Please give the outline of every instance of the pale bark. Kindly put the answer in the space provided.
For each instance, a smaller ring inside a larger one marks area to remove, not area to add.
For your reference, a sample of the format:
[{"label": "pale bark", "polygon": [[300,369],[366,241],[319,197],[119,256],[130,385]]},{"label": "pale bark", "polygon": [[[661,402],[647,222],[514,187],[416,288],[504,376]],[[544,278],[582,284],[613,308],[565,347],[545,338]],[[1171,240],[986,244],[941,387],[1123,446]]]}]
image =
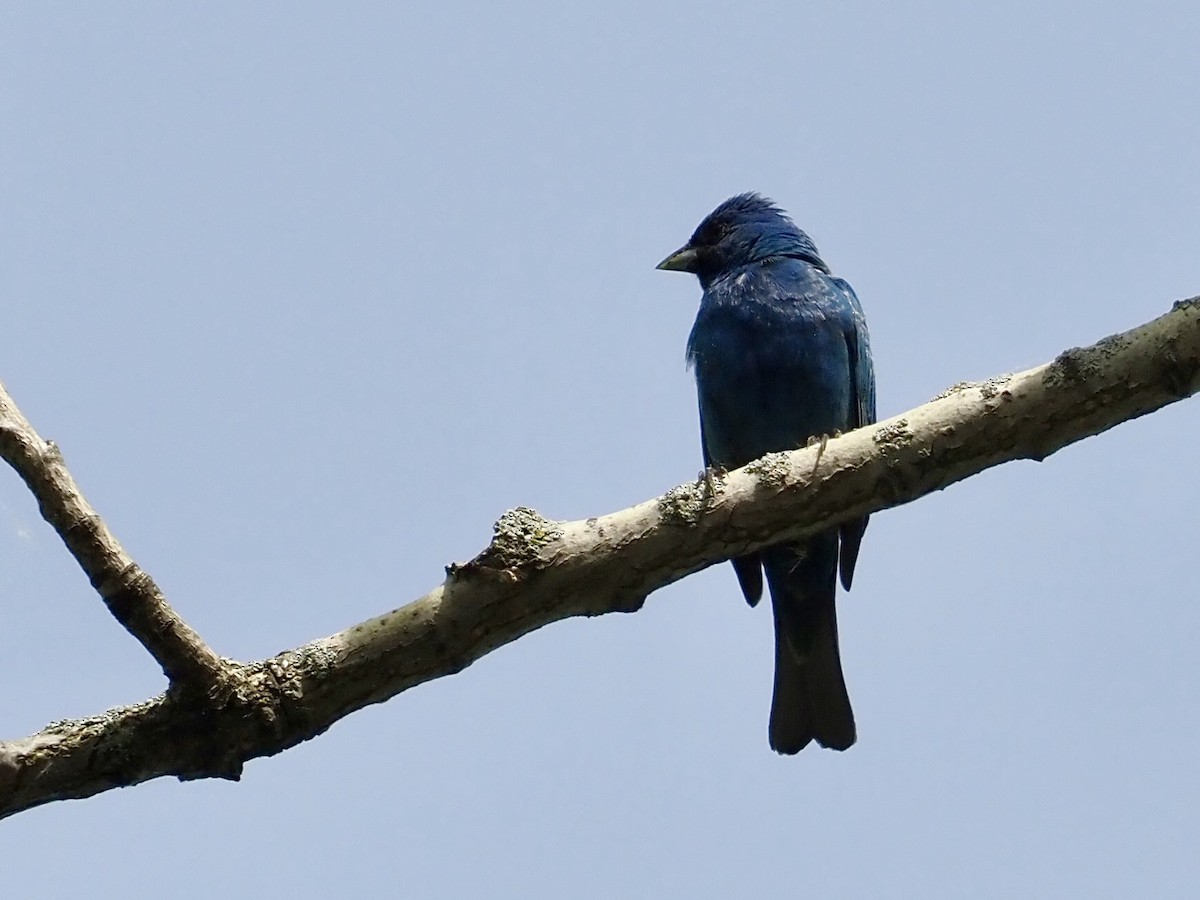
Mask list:
[{"label": "pale bark", "polygon": [[773,454],[706,484],[704,478],[628,509],[584,521],[552,522],[527,509],[510,510],[498,520],[491,544],[469,563],[449,566],[444,583],[408,605],[270,659],[244,664],[221,659],[172,610],[154,583],[131,560],[81,495],[55,447],[39,438],[0,386],[0,454],[29,484],[43,511],[113,613],[159,662],[170,681],[165,695],[87,719],[58,722],[27,738],[0,743],[0,817],[53,800],[82,797],[161,776],[238,778],[245,760],[274,754],[319,734],[343,716],[425,681],[459,671],[497,647],[563,617],[638,610],[650,592],[707,566],[772,542],[814,532],[842,520],[900,505],[1008,460],[1044,458],[1062,447],[1191,395],[1200,389],[1200,297],[1143,326],[1063,354],[1052,362],[1021,373],[955,386],[929,404],[815,447]]}]

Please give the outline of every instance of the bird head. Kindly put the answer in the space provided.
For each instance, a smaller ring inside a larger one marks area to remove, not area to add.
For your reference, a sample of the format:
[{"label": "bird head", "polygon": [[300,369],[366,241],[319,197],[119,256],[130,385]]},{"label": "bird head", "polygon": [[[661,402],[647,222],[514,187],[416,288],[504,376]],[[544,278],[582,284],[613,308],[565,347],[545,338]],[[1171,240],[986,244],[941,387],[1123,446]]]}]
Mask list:
[{"label": "bird head", "polygon": [[736,268],[776,257],[791,257],[803,259],[828,273],[828,268],[820,258],[812,240],[773,202],[757,193],[751,192],[737,195],[723,202],[700,223],[687,244],[659,263],[657,269],[689,272],[696,275],[704,287],[720,276]]}]

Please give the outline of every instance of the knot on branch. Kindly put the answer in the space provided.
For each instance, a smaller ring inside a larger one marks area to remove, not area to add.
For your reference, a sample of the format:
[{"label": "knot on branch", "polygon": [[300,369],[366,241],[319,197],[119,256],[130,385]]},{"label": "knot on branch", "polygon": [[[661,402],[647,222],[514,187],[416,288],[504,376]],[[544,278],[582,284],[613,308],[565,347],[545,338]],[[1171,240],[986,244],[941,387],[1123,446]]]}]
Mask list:
[{"label": "knot on branch", "polygon": [[763,486],[779,488],[785,486],[788,482],[791,470],[789,453],[784,452],[774,452],[765,455],[746,465],[746,471],[757,476],[759,484]]},{"label": "knot on branch", "polygon": [[666,522],[681,525],[693,525],[700,520],[712,497],[703,478],[698,481],[677,486],[658,498],[659,513]]},{"label": "knot on branch", "polygon": [[1094,348],[1085,348],[1075,347],[1062,352],[1055,359],[1046,369],[1044,377],[1045,384],[1049,387],[1067,387],[1072,385],[1085,383],[1096,376],[1100,362]]},{"label": "knot on branch", "polygon": [[452,564],[447,567],[447,574],[452,576],[477,575],[496,577],[504,581],[517,582],[541,565],[541,553],[546,546],[561,538],[563,533],[559,523],[546,519],[534,510],[526,507],[519,507],[507,511],[495,522],[492,541],[480,554],[465,564]]},{"label": "knot on branch", "polygon": [[901,418],[877,429],[873,437],[874,442],[884,451],[900,451],[913,441],[914,436],[907,419]]}]

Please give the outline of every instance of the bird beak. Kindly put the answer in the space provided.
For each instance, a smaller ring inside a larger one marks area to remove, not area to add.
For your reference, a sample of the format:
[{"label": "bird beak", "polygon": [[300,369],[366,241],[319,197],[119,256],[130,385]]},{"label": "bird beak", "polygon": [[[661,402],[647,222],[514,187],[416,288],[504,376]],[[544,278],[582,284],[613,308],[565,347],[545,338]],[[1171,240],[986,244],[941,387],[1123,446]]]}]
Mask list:
[{"label": "bird beak", "polygon": [[694,272],[697,258],[697,251],[689,246],[685,246],[667,257],[655,267],[660,270],[689,272]]}]

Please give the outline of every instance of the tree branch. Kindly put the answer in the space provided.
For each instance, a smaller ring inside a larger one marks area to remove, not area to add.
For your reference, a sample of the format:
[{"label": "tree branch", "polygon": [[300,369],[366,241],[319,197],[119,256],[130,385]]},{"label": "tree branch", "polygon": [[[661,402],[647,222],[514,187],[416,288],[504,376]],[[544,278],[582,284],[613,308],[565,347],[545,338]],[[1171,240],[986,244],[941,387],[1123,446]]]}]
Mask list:
[{"label": "tree branch", "polygon": [[54,528],[116,619],[150,652],[176,689],[214,691],[223,684],[227,666],[173,610],[153,580],[130,557],[85,498],[66,467],[57,445],[41,439],[0,383],[0,456],[14,468],[36,498],[43,518]]},{"label": "tree branch", "polygon": [[[1070,349],[1045,366],[979,383],[957,385],[932,402],[819,447],[769,455],[717,480],[712,491],[702,479],[620,512],[576,522],[552,522],[525,508],[503,514],[489,546],[469,563],[449,566],[444,583],[411,604],[267,660],[243,665],[226,663],[229,690],[205,695],[175,692],[87,719],[55,723],[33,737],[0,744],[0,817],[56,799],[79,798],[160,776],[237,778],[246,759],[272,755],[319,734],[345,715],[426,681],[459,671],[495,648],[561,618],[638,610],[650,592],[710,565],[783,539],[799,538],[849,518],[903,504],[1008,460],[1042,459],[1063,447],[1200,391],[1200,297],[1145,325],[1083,349]],[[82,502],[55,452],[28,444],[32,429],[10,426],[15,407],[0,405],[0,454],[23,474],[49,519],[103,593],[113,571],[89,562],[99,542],[108,554],[123,554],[88,506],[69,516],[59,507]],[[85,553],[72,523],[80,521],[90,530]],[[43,471],[54,471],[59,487],[48,486]],[[131,628],[148,646],[159,646],[156,629],[147,640]],[[122,555],[121,572],[133,563]]]}]

